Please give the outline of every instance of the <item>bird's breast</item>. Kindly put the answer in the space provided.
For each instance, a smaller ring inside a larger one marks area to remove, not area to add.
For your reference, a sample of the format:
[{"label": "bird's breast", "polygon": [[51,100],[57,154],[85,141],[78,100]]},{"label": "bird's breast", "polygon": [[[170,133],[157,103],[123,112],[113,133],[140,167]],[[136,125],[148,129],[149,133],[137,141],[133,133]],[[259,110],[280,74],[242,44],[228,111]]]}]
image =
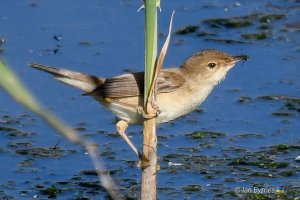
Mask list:
[{"label": "bird's breast", "polygon": [[194,88],[190,87],[181,88],[173,92],[169,93],[162,93],[157,95],[157,98],[158,106],[161,112],[158,116],[157,121],[158,123],[162,123],[170,121],[187,114],[191,112],[197,108],[207,97],[211,91],[213,87],[206,87],[204,86],[200,88],[198,87]]}]

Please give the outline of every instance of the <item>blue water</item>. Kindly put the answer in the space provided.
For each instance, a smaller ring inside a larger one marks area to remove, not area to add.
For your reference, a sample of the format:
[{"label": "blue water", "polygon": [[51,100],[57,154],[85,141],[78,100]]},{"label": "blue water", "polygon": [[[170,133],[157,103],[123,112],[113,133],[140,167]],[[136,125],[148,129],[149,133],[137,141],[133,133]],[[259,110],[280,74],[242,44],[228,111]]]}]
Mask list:
[{"label": "blue water", "polygon": [[[167,33],[169,20],[172,10],[176,11],[173,28],[174,32],[180,28],[190,25],[200,25],[199,31],[216,32],[218,39],[229,39],[245,41],[248,43],[227,44],[198,37],[196,33],[184,35],[173,34],[164,66],[179,66],[188,56],[203,49],[218,49],[234,55],[245,54],[250,55],[250,60],[240,64],[234,68],[201,106],[202,112],[194,112],[182,118],[159,127],[159,153],[161,169],[158,175],[158,199],[243,199],[248,194],[223,195],[234,191],[235,187],[251,187],[256,184],[288,185],[288,190],[297,190],[299,186],[299,163],[294,160],[299,155],[299,148],[292,149],[274,154],[273,161],[289,163],[288,167],[281,169],[262,169],[255,166],[238,166],[245,169],[237,169],[230,164],[234,158],[247,155],[254,159],[265,150],[269,154],[272,146],[282,144],[300,147],[299,133],[300,131],[299,110],[286,110],[286,100],[262,100],[257,97],[269,95],[281,95],[299,98],[300,87],[299,52],[300,48],[299,29],[286,29],[286,24],[299,21],[300,2],[295,0],[253,1],[216,1],[173,0],[162,2],[162,11],[159,15],[160,44],[162,44]],[[105,77],[121,74],[127,69],[138,71],[143,70],[144,61],[144,12],[136,12],[142,2],[133,0],[113,1],[29,1],[3,0],[1,4],[0,25],[0,35],[6,42],[0,46],[3,50],[0,56],[4,58],[34,94],[46,107],[72,126],[86,129],[80,133],[97,142],[108,169],[114,172],[112,176],[119,183],[123,193],[135,198],[139,197],[140,170],[134,166],[138,160],[129,148],[115,133],[115,117],[88,97],[82,97],[80,92],[52,80],[49,75],[34,70],[28,67],[28,63],[34,62],[63,67],[74,70]],[[81,181],[96,181],[97,177],[84,175],[80,172],[93,169],[91,161],[81,148],[66,141],[36,116],[18,105],[0,89],[0,127],[11,127],[23,132],[36,133],[25,136],[10,136],[7,131],[0,130],[0,184],[0,197],[6,195],[17,199],[48,198],[40,191],[54,185],[64,190],[57,195],[57,199],[71,199],[82,197],[93,199],[106,198],[106,193],[102,190],[95,190],[77,185]],[[260,31],[257,24],[245,28],[231,29],[214,29],[202,24],[201,20],[215,18],[226,18],[251,15],[255,13],[276,14],[286,14],[284,19],[269,22],[269,38],[262,40],[253,40],[247,41],[239,36],[243,33],[255,33]],[[42,147],[47,148],[57,146],[64,150],[60,156],[36,157],[32,155],[18,155],[15,150]],[[215,138],[193,139],[186,135],[201,130],[224,133],[226,135]],[[134,143],[140,148],[142,127],[132,126],[128,131]],[[274,178],[251,176],[258,171],[273,173]],[[193,192],[183,189],[190,185],[197,185],[202,188]],[[292,176],[285,177],[278,174],[285,170],[294,172]],[[271,114],[280,111],[288,112],[289,116],[278,116]],[[10,146],[16,142],[24,142],[29,146]],[[249,101],[242,103],[237,102],[242,97],[248,97]],[[171,154],[175,154],[174,158],[166,158]],[[21,163],[25,161],[30,162],[25,166]],[[180,164],[171,166],[169,162]],[[243,149],[240,153],[236,148]],[[59,184],[64,181],[68,184]]]}]

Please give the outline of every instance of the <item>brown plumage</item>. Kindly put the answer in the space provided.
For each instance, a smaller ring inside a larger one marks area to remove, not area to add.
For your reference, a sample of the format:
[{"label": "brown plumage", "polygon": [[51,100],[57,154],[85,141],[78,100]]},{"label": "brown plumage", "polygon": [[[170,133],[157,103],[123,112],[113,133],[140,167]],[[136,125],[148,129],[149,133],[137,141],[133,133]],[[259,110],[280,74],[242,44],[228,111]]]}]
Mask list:
[{"label": "brown plumage", "polygon": [[[206,98],[212,90],[220,81],[224,79],[227,73],[237,62],[247,60],[248,57],[244,55],[238,56],[231,56],[223,52],[214,50],[206,50],[195,54],[190,57],[178,68],[163,69],[159,74],[157,82],[157,103],[160,113],[157,118],[158,123],[168,122],[190,112],[199,106]],[[144,72],[134,73],[130,73],[110,78],[102,78],[72,71],[38,64],[30,64],[33,68],[50,73],[58,80],[62,82],[83,90],[85,95],[91,96],[102,104],[123,120],[129,123],[142,123],[144,119],[138,108],[143,105],[144,83]]]},{"label": "brown plumage", "polygon": [[[142,96],[144,93],[144,72],[130,73],[110,78],[101,78],[93,76],[64,69],[47,66],[45,65],[32,63],[31,66],[36,69],[47,72],[55,76],[55,80],[56,79],[62,82],[73,86],[74,80],[83,83],[89,83],[91,87],[77,87],[81,89],[86,92],[84,95],[101,96],[105,98],[118,98],[129,97]],[[174,72],[162,70],[158,77],[157,84],[158,82],[158,89],[157,93],[166,93],[171,92],[182,86],[185,81],[183,77]],[[73,80],[72,84],[68,83]]]},{"label": "brown plumage", "polygon": [[[105,98],[118,98],[131,97],[140,96],[144,95],[144,72],[139,72],[137,73],[132,73],[119,76],[111,78],[105,79],[104,83],[95,88],[92,92],[86,94],[93,95],[97,95],[101,96]],[[157,93],[166,93],[171,92],[182,86],[184,82],[184,78],[177,74],[171,71],[162,71],[158,77]]]}]

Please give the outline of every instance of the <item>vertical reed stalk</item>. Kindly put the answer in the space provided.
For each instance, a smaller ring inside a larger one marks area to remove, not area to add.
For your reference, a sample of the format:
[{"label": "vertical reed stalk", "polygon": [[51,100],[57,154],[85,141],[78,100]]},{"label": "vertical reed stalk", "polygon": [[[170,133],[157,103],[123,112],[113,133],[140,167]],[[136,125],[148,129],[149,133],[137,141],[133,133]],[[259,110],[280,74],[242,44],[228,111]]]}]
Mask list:
[{"label": "vertical reed stalk", "polygon": [[[145,10],[145,73],[144,104],[144,108],[145,114],[150,116],[154,116],[157,110],[153,106],[156,96],[155,89],[152,95],[151,87],[153,80],[155,69],[157,54],[157,7],[156,9],[157,1],[155,0],[144,0]],[[143,200],[152,200],[156,199],[156,177],[157,155],[157,147],[156,124],[156,117],[146,118],[144,122],[143,139],[143,156],[141,160],[142,168],[141,198]]]}]

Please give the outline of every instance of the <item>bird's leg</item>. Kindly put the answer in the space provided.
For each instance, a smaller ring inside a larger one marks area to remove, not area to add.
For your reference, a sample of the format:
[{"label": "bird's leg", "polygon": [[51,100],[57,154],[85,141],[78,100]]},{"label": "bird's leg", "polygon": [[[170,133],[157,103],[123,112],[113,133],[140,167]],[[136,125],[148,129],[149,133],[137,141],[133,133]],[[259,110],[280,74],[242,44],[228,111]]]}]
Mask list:
[{"label": "bird's leg", "polygon": [[128,126],[128,123],[125,121],[121,120],[116,124],[117,130],[119,134],[126,142],[132,149],[136,154],[139,158],[141,154],[139,153],[137,149],[128,137],[125,132]]}]

